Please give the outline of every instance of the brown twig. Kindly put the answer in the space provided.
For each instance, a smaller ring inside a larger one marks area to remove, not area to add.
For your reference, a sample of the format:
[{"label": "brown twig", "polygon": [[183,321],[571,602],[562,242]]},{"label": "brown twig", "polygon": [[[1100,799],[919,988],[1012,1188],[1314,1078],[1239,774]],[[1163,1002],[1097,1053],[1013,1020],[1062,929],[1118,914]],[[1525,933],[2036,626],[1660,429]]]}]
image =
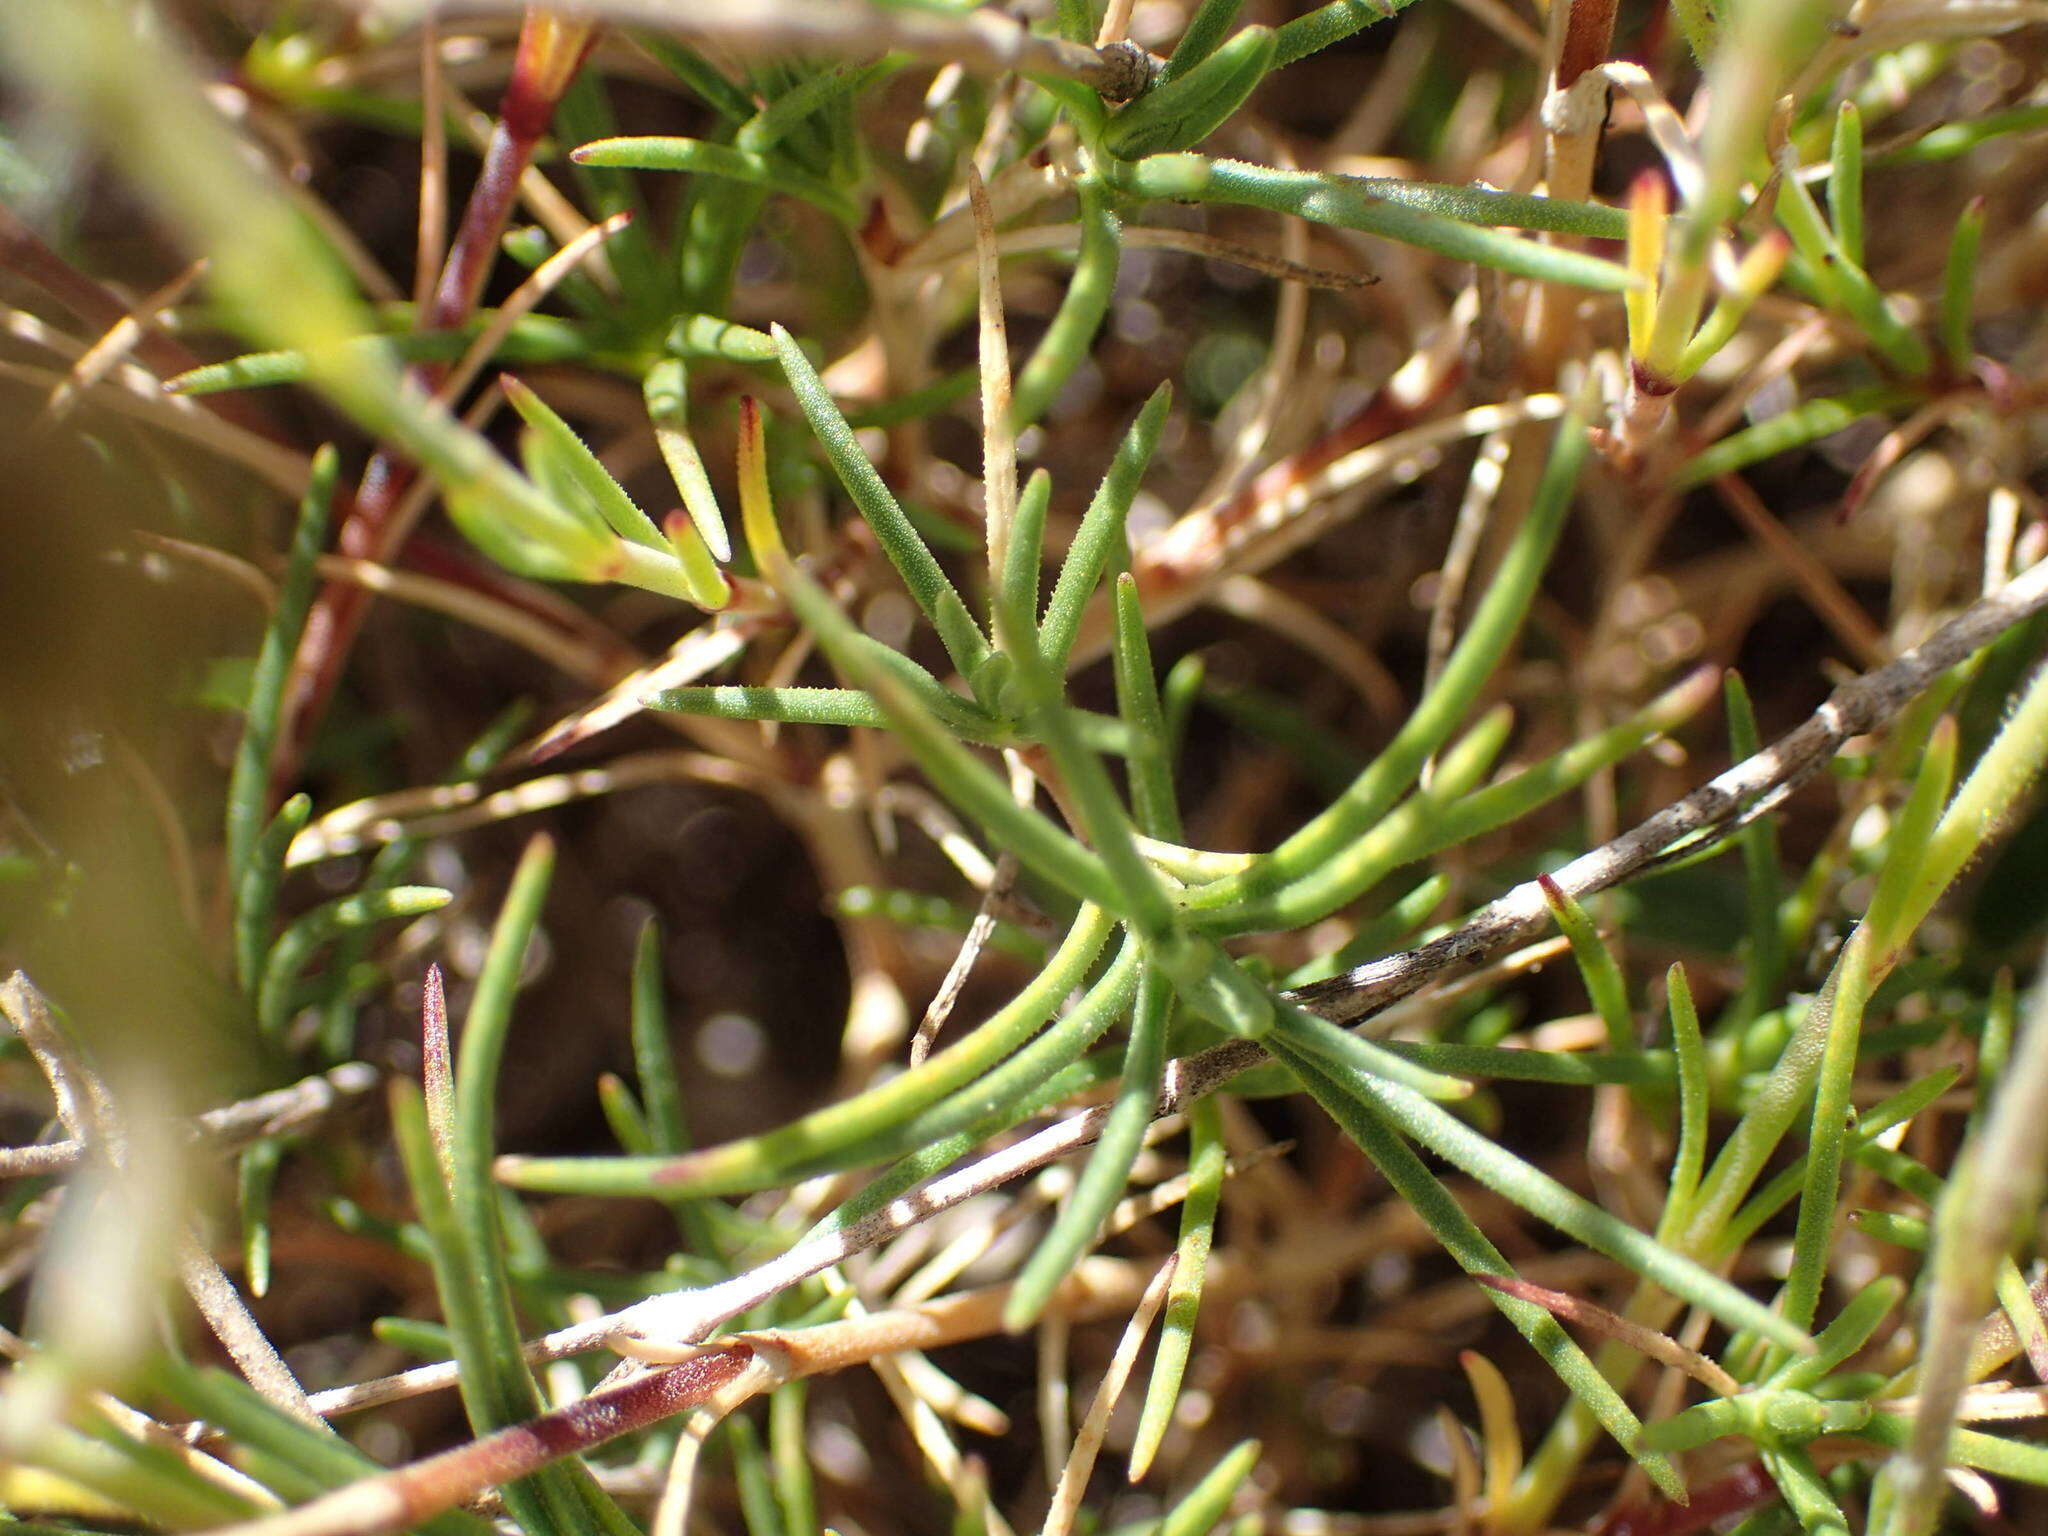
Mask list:
[{"label": "brown twig", "polygon": [[1562,1321],[1575,1323],[1602,1337],[1618,1341],[1655,1362],[1675,1368],[1722,1396],[1737,1396],[1744,1387],[1714,1361],[1660,1331],[1643,1326],[1591,1301],[1510,1276],[1476,1273],[1470,1277],[1482,1285],[1506,1295],[1540,1306]]},{"label": "brown twig", "polygon": [[1008,896],[1017,871],[1016,855],[1006,850],[999,857],[993,879],[984,892],[966,936],[911,1039],[909,1053],[911,1068],[921,1065],[957,1003],[972,970],[994,930],[999,906]]},{"label": "brown twig", "polygon": [[[339,1489],[290,1512],[231,1527],[234,1536],[376,1536],[412,1525],[488,1488],[530,1473],[548,1462],[588,1450],[691,1409],[727,1411],[761,1390],[787,1381],[869,1363],[886,1354],[936,1349],[999,1331],[1009,1285],[958,1293],[911,1309],[881,1311],[808,1328],[740,1333],[664,1367],[632,1375],[574,1403],[409,1466]],[[1136,1269],[1117,1260],[1085,1261],[1056,1291],[1052,1303],[1079,1317],[1098,1316],[1130,1307],[1143,1289]]]},{"label": "brown twig", "polygon": [[[1732,830],[1809,779],[1851,738],[1879,727],[1950,668],[2048,604],[2048,563],[2031,568],[1998,592],[1981,600],[1897,660],[1845,683],[1800,727],[1610,842],[1554,872],[1557,884],[1580,900],[1655,867],[1682,842]],[[1547,922],[1540,886],[1532,880],[1508,892],[1456,931],[1413,951],[1380,960],[1296,992],[1294,999],[1341,1023],[1361,1018],[1445,971],[1473,964],[1537,934]]]},{"label": "brown twig", "polygon": [[620,1435],[640,1429],[711,1400],[743,1374],[755,1355],[750,1346],[735,1344],[600,1390],[568,1406],[374,1478],[347,1485],[288,1512],[230,1527],[236,1536],[363,1536],[401,1530],[450,1508],[482,1490],[522,1476],[558,1458],[592,1449]]}]

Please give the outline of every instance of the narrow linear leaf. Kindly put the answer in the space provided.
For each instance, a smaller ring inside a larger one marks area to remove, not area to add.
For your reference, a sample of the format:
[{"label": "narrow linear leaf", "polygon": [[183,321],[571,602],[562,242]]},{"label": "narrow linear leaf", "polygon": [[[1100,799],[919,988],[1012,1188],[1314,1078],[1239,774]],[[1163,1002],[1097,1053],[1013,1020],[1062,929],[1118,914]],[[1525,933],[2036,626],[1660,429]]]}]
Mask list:
[{"label": "narrow linear leaf", "polygon": [[1668,1248],[1585,1199],[1503,1147],[1470,1128],[1410,1088],[1360,1075],[1345,1080],[1351,1091],[1394,1126],[1532,1214],[1734,1328],[1749,1328],[1784,1347],[1805,1354],[1813,1347],[1805,1330],[1676,1250]]},{"label": "narrow linear leaf", "polygon": [[1188,1194],[1182,1208],[1175,1267],[1162,1317],[1161,1334],[1129,1460],[1129,1480],[1134,1484],[1145,1477],[1169,1428],[1192,1346],[1227,1161],[1220,1108],[1213,1098],[1203,1098],[1189,1109]]},{"label": "narrow linear leaf", "polygon": [[1172,400],[1171,388],[1163,383],[1148,399],[1126,433],[1069,546],[1039,628],[1039,646],[1049,669],[1063,675],[1088,601],[1117,552],[1124,547],[1124,522],[1158,441]]},{"label": "narrow linear leaf", "polygon": [[[1270,1047],[1299,1077],[1312,1095],[1371,1160],[1460,1266],[1470,1273],[1513,1276],[1513,1269],[1419,1158],[1359,1097],[1322,1070],[1317,1060],[1278,1039]],[[1609,1382],[1549,1312],[1532,1303],[1489,1288],[1488,1295],[1558,1375],[1570,1392],[1669,1498],[1684,1501],[1684,1481],[1664,1456],[1641,1445],[1643,1426]]]},{"label": "narrow linear leaf", "polygon": [[737,1193],[783,1182],[783,1170],[803,1160],[852,1145],[948,1096],[987,1073],[1043,1026],[1064,997],[1086,974],[1116,925],[1106,913],[1085,907],[1044,970],[982,1026],[923,1063],[855,1097],[753,1138],[654,1163],[601,1159],[505,1161],[499,1176],[518,1187],[623,1194],[667,1192],[695,1194]]},{"label": "narrow linear leaf", "polygon": [[1134,196],[1251,206],[1372,234],[1515,275],[1605,292],[1627,292],[1634,280],[1625,268],[1613,262],[1503,233],[1497,226],[1540,228],[1592,238],[1623,239],[1627,231],[1623,211],[1524,195],[1273,169],[1230,160],[1211,160],[1186,152],[1154,155],[1118,168],[1118,185]]},{"label": "narrow linear leaf", "polygon": [[846,225],[858,224],[858,211],[853,201],[844,191],[800,169],[788,156],[756,152],[694,138],[652,136],[615,138],[582,145],[570,153],[572,162],[581,165],[671,171],[724,178],[797,197],[816,206]]},{"label": "narrow linear leaf", "polygon": [[1013,1333],[1035,1322],[1052,1295],[1096,1239],[1102,1223],[1122,1196],[1156,1106],[1166,1057],[1166,1036],[1175,994],[1163,975],[1149,968],[1140,976],[1132,1015],[1122,1083],[1087,1164],[1049,1230],[1020,1273],[1003,1312],[1004,1323]]},{"label": "narrow linear leaf", "polygon": [[812,365],[788,332],[777,326],[772,339],[794,395],[842,483],[920,607],[934,625],[961,675],[971,677],[988,653],[987,639],[973,622],[958,593],[875,470]]},{"label": "narrow linear leaf", "polygon": [[1113,875],[1100,858],[1035,811],[1017,804],[1003,779],[974,757],[865,644],[866,639],[814,581],[792,567],[787,594],[793,608],[852,681],[866,689],[884,709],[907,748],[948,799],[990,830],[998,844],[1012,849],[1025,864],[1079,898],[1123,916],[1126,904],[1125,882]]},{"label": "narrow linear leaf", "polygon": [[[416,1203],[435,1243],[437,1285],[456,1342],[463,1396],[473,1427],[481,1434],[535,1417],[543,1404],[522,1355],[522,1339],[512,1299],[497,1188],[491,1178],[498,1080],[512,1023],[514,998],[552,876],[555,849],[549,839],[536,836],[526,847],[492,933],[462,1032],[456,1070],[453,1176],[444,1197],[429,1137],[406,1128],[401,1136]],[[541,1519],[558,1529],[593,1536],[619,1529],[626,1521],[577,1461],[546,1468],[505,1489],[508,1507],[523,1524]],[[415,1095],[394,1094],[394,1114],[404,1105],[403,1122],[424,1118]],[[531,1490],[515,1501],[514,1489]]]},{"label": "narrow linear leaf", "polygon": [[1120,713],[1131,731],[1128,771],[1135,821],[1147,836],[1178,843],[1184,836],[1173,779],[1171,751],[1135,579],[1129,572],[1121,572],[1115,584],[1113,666]]},{"label": "narrow linear leaf", "polygon": [[[1245,873],[1220,880],[1189,894],[1189,908],[1210,915],[1205,921],[1237,932],[1266,925],[1280,915],[1272,893],[1309,877],[1343,855],[1386,814],[1469,710],[1516,636],[1565,521],[1586,449],[1584,425],[1574,416],[1561,420],[1531,509],[1438,680],[1372,764],[1335,801]],[[1291,907],[1285,909],[1288,927],[1324,913],[1304,916]]]},{"label": "narrow linear leaf", "polygon": [[[242,911],[243,878],[265,819],[270,789],[270,766],[281,714],[289,669],[317,587],[316,561],[325,542],[338,474],[339,456],[329,444],[315,453],[306,495],[300,505],[286,567],[276,603],[258,651],[228,793],[226,820],[227,868],[231,888],[237,892],[237,924],[258,916]],[[254,969],[242,947],[237,946],[243,984],[253,983]]]},{"label": "narrow linear leaf", "polygon": [[270,951],[278,895],[285,873],[285,862],[290,843],[305,826],[311,814],[311,798],[303,793],[290,797],[252,845],[235,879],[234,943],[237,980],[253,1002],[260,987],[266,956]]},{"label": "narrow linear leaf", "polygon": [[721,564],[731,562],[732,549],[722,513],[688,424],[687,372],[681,360],[665,359],[654,363],[643,380],[643,396],[659,450],[693,526],[713,557]]},{"label": "narrow linear leaf", "polygon": [[1415,0],[1331,0],[1316,9],[1296,18],[1277,29],[1276,67],[1284,66],[1321,50],[1375,23],[1391,19]]},{"label": "narrow linear leaf", "polygon": [[452,900],[452,893],[440,888],[401,886],[337,899],[313,910],[292,924],[273,945],[266,960],[257,996],[257,1020],[266,1037],[279,1038],[289,1020],[294,987],[314,952],[344,932],[383,921],[415,917],[437,910]]},{"label": "narrow linear leaf", "polygon": [[1158,1536],[1208,1536],[1225,1516],[1236,1493],[1257,1463],[1261,1448],[1257,1440],[1245,1440],[1228,1452],[1165,1517],[1158,1526]]},{"label": "narrow linear leaf", "polygon": [[1728,435],[1684,462],[1673,474],[1673,489],[1688,489],[1822,439],[1869,415],[1886,413],[1919,403],[1917,392],[1890,385],[1875,385],[1838,395],[1808,401],[1746,429]]},{"label": "narrow linear leaf", "polygon": [[1537,877],[1545,900],[1561,932],[1566,936],[1590,999],[1606,1030],[1610,1050],[1627,1049],[1635,1038],[1632,1015],[1620,966],[1585,909],[1547,875]]},{"label": "narrow linear leaf", "polygon": [[[393,1130],[428,1242],[437,1287],[461,1375],[461,1389],[473,1428],[481,1435],[498,1426],[490,1421],[512,1412],[505,1422],[517,1422],[520,1416],[508,1406],[523,1395],[531,1397],[538,1411],[539,1396],[519,1357],[516,1330],[508,1358],[493,1336],[500,1330],[491,1313],[501,1311],[509,1318],[510,1298],[497,1243],[482,1270],[471,1268],[469,1246],[442,1179],[418,1088],[402,1080],[392,1082],[390,1104]],[[550,1467],[532,1477],[506,1484],[502,1491],[508,1512],[529,1532],[583,1528],[580,1500],[560,1467]],[[507,1361],[518,1366],[519,1380],[506,1370]]]}]

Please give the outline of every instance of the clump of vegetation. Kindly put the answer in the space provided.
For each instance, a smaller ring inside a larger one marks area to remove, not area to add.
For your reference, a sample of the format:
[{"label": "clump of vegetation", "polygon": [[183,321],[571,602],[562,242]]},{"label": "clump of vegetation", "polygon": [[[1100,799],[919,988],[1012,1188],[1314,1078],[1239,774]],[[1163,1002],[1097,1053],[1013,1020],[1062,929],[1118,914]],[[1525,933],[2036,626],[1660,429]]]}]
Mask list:
[{"label": "clump of vegetation", "polygon": [[4,838],[8,1114],[0,1504],[24,1528],[602,1535],[843,1531],[1874,1533],[2023,1528],[2048,1482],[2048,1285],[2037,1277],[2048,1104],[2035,782],[2048,741],[2037,409],[2042,7],[2027,0],[1340,0],[1307,10],[1232,0],[763,0],[723,7],[252,7],[74,0],[0,18],[12,113],[0,138],[0,384],[19,417],[10,628]]}]

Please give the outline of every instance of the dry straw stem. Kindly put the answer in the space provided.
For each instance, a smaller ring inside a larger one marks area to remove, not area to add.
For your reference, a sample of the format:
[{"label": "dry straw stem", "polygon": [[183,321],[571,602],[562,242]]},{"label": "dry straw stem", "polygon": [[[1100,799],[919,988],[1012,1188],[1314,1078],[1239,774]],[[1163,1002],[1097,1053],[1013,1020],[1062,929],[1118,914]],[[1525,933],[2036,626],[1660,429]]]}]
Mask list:
[{"label": "dry straw stem", "polygon": [[339,809],[295,838],[288,855],[288,867],[298,867],[404,839],[447,836],[521,815],[533,814],[572,802],[648,785],[687,781],[774,797],[777,788],[754,769],[710,753],[673,749],[627,754],[587,768],[537,776],[492,792],[473,781],[447,786],[422,786],[370,798]]},{"label": "dry straw stem", "polygon": [[112,368],[137,348],[157,316],[181,301],[207,270],[208,263],[202,256],[156,290],[140,300],[75,361],[67,380],[52,391],[37,424],[41,430],[57,424],[69,414],[81,394],[99,383]]},{"label": "dry straw stem", "polygon": [[[977,302],[980,377],[982,394],[986,539],[992,587],[1001,583],[1006,566],[1018,499],[1016,441],[1010,420],[1012,395],[1006,324],[994,250],[995,220],[980,171],[970,163],[967,169],[967,183],[976,236]],[[1021,637],[998,635],[1005,648],[1018,643]],[[996,606],[999,625],[1005,616],[1000,603]]]},{"label": "dry straw stem", "polygon": [[1107,1434],[1111,1415],[1123,1391],[1145,1339],[1164,1304],[1179,1256],[1173,1253],[1157,1271],[1129,1321],[1102,1378],[1058,1479],[1042,1536],[1067,1536],[1073,1529],[1093,1468]]}]

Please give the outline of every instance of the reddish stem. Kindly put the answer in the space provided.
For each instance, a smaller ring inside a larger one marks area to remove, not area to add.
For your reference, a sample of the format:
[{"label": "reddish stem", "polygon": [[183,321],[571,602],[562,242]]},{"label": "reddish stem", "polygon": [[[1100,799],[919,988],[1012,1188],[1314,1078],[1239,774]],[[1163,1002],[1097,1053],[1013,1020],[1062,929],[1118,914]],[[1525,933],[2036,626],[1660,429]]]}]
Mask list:
[{"label": "reddish stem", "polygon": [[[104,333],[130,314],[132,306],[113,291],[80,271],[52,249],[4,205],[0,203],[0,269],[8,270],[40,289],[85,326]],[[134,346],[134,356],[161,378],[171,378],[201,365],[201,359],[157,325],[146,325]],[[282,443],[286,440],[255,404],[241,395],[228,393],[193,397],[201,407],[270,441]]]},{"label": "reddish stem", "polygon": [[1556,85],[1559,90],[1569,89],[1580,76],[1609,59],[1618,0],[1572,0],[1557,67]]},{"label": "reddish stem", "polygon": [[554,1460],[591,1450],[621,1435],[644,1429],[707,1401],[741,1374],[754,1355],[749,1345],[737,1344],[706,1351],[683,1363],[649,1372],[555,1410],[373,1479],[341,1488],[300,1507],[239,1527],[248,1536],[306,1536],[345,1530],[352,1536],[368,1536],[407,1529],[487,1489],[530,1474]]},{"label": "reddish stem", "polygon": [[438,964],[430,964],[424,979],[422,1001],[422,1071],[430,1131],[444,1180],[453,1185],[454,1096],[454,1075],[442,973]]},{"label": "reddish stem", "polygon": [[[482,166],[426,310],[417,320],[420,332],[446,331],[464,323],[473,313],[515,205],[519,183],[556,108],[597,38],[594,24],[564,22],[537,8],[527,9],[512,70]],[[285,710],[288,730],[282,733],[273,772],[274,788],[290,780],[305,743],[323,714],[372,599],[372,593],[353,585],[330,581],[313,604],[295,659]],[[394,513],[417,474],[416,466],[382,451],[372,459],[336,541],[341,554],[389,564],[408,530],[395,524]],[[446,373],[444,363],[420,363],[408,370],[408,382],[430,392]]]},{"label": "reddish stem", "polygon": [[1761,1507],[1779,1497],[1779,1490],[1760,1461],[1751,1461],[1693,1493],[1685,1506],[1661,1501],[1612,1514],[1598,1528],[1598,1536],[1692,1536],[1729,1517]]}]

